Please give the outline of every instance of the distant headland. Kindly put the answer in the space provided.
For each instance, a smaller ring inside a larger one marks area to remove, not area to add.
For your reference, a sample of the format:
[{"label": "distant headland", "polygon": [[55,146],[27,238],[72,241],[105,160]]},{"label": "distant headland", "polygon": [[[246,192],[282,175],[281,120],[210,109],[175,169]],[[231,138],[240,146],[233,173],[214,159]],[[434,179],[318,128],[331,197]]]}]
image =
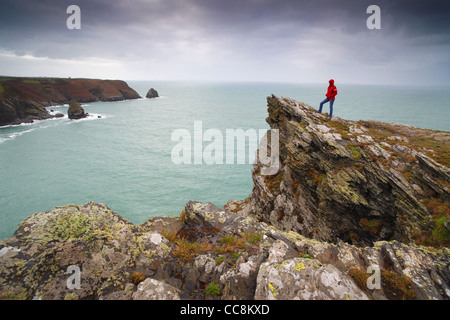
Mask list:
[{"label": "distant headland", "polygon": [[131,99],[137,99],[142,98],[136,91],[129,87],[125,81],[117,80],[83,79],[61,78],[53,78],[39,77],[35,78],[15,77],[0,77],[0,126],[30,122],[37,120],[48,119],[54,117],[48,113],[45,107],[49,106],[67,104],[73,100],[79,103],[84,103],[100,101],[119,101]]}]

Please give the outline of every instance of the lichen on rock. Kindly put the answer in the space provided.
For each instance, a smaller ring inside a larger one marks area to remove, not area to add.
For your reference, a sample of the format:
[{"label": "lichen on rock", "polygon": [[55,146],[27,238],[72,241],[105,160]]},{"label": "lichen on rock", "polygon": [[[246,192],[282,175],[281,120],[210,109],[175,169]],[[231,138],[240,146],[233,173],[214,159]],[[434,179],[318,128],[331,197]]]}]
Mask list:
[{"label": "lichen on rock", "polygon": [[[450,252],[448,248],[449,170],[442,155],[433,157],[423,135],[437,137],[443,151],[448,147],[448,134],[377,122],[356,122],[335,118],[328,120],[308,105],[286,98],[268,97],[269,112],[268,124],[280,131],[280,171],[272,176],[261,176],[261,163],[255,162],[253,173],[254,188],[247,199],[229,201],[222,209],[211,203],[188,201],[179,217],[154,217],[139,225],[134,225],[104,205],[92,202],[82,205],[68,205],[32,215],[21,222],[13,237],[0,241],[0,299],[209,299],[425,299],[450,299]],[[68,287],[69,268],[74,266],[80,269],[80,289]],[[372,265],[380,269],[380,288],[369,288],[367,283]]]}]

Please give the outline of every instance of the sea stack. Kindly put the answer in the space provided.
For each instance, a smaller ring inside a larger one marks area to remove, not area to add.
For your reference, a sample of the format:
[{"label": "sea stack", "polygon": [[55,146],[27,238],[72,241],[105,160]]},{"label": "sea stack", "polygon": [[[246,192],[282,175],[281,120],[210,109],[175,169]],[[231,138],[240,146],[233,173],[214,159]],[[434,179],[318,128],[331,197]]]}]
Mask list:
[{"label": "sea stack", "polygon": [[148,92],[146,96],[146,98],[155,98],[159,97],[159,95],[157,91],[153,88],[151,88]]},{"label": "sea stack", "polygon": [[68,115],[69,119],[75,120],[77,119],[81,119],[87,117],[87,115],[84,111],[84,110],[79,103],[74,100],[71,100],[69,104]]}]

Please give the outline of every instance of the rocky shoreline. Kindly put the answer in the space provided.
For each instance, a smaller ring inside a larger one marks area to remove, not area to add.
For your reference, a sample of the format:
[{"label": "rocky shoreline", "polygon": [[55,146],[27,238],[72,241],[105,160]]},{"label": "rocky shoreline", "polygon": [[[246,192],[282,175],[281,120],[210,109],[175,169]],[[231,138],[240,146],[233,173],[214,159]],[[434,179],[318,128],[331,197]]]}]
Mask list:
[{"label": "rocky shoreline", "polygon": [[137,99],[141,98],[137,92],[128,86],[126,82],[119,80],[114,80],[55,78],[29,78],[8,77],[0,79],[0,126],[11,125],[48,119],[56,117],[49,114],[45,108],[49,106],[68,104],[73,100],[79,103],[84,103],[102,101],[121,101],[131,99]]},{"label": "rocky shoreline", "polygon": [[[136,300],[201,300],[205,299],[238,300],[312,300],[319,299],[342,300],[403,300],[450,299],[450,239],[449,222],[450,176],[448,167],[449,133],[376,122],[357,122],[334,118],[330,121],[308,105],[286,98],[270,96],[268,100],[268,122],[272,129],[278,129],[280,137],[280,168],[274,176],[260,175],[263,164],[256,162],[252,173],[254,184],[253,190],[246,200],[229,201],[222,209],[210,203],[188,202],[178,217],[156,217],[136,226],[103,204],[91,202],[84,205],[68,205],[30,216],[21,223],[13,236],[0,242],[0,299],[63,299]],[[79,288],[69,285],[71,266],[79,270]],[[378,268],[379,287],[370,287],[373,267]]]}]

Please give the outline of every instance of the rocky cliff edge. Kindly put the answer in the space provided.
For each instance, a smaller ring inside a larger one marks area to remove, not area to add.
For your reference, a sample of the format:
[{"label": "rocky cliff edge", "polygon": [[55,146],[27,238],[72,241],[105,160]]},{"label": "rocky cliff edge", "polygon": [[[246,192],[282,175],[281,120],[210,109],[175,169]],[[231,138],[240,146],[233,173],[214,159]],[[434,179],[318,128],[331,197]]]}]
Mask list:
[{"label": "rocky cliff edge", "polygon": [[[256,162],[253,170],[254,188],[248,199],[228,202],[222,209],[210,203],[189,201],[178,217],[158,217],[136,226],[102,204],[69,205],[33,215],[23,221],[13,236],[0,242],[0,298],[5,299],[320,299],[450,299],[450,252],[447,247],[448,195],[448,168],[442,163],[445,157],[422,144],[426,141],[437,143],[445,150],[449,134],[398,125],[373,122],[352,122],[336,118],[330,121],[310,107],[292,100],[270,96],[268,100],[269,124],[280,131],[280,171],[274,176],[259,176],[262,164]],[[78,277],[70,270],[79,270]]]}]

